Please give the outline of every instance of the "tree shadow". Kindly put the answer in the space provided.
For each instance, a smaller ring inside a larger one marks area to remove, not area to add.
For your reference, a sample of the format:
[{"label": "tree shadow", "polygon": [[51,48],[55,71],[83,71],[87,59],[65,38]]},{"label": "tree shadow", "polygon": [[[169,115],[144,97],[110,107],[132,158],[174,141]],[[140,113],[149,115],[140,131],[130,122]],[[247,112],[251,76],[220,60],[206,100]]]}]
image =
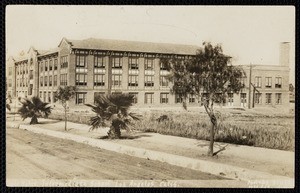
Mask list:
[{"label": "tree shadow", "polygon": [[[131,140],[140,138],[145,137],[153,137],[150,135],[137,135],[135,136],[121,136],[120,139],[123,140]],[[100,136],[102,137],[98,137],[97,139],[109,139],[108,136]]]}]

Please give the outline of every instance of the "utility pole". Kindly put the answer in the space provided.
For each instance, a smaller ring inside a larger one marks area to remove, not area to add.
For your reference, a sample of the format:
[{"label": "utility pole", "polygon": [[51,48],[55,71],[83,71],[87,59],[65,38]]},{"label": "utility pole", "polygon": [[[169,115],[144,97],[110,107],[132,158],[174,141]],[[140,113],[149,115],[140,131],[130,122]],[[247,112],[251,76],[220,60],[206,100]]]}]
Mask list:
[{"label": "utility pole", "polygon": [[251,85],[252,79],[251,81],[252,77],[252,65],[250,62],[250,66],[249,79],[249,90],[248,103],[248,107],[250,110],[251,106],[251,102],[250,104],[251,98]]}]

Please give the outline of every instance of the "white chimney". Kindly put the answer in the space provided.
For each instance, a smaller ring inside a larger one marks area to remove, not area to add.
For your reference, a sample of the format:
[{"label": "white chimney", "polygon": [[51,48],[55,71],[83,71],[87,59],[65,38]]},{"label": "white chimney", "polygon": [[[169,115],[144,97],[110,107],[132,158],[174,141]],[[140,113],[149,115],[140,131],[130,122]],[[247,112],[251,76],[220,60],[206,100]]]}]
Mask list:
[{"label": "white chimney", "polygon": [[279,62],[280,66],[289,66],[290,52],[290,42],[281,42],[280,45],[280,49]]}]

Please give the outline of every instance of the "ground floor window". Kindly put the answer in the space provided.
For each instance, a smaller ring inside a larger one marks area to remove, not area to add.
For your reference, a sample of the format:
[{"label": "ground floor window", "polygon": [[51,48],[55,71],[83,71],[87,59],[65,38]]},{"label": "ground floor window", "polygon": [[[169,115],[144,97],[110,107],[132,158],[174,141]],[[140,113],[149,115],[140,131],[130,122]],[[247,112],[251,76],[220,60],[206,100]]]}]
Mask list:
[{"label": "ground floor window", "polygon": [[42,99],[42,91],[40,91],[39,94],[39,98]]},{"label": "ground floor window", "polygon": [[134,96],[133,98],[133,102],[135,105],[138,101],[138,93],[129,93],[129,94]]},{"label": "ground floor window", "polygon": [[168,99],[169,93],[161,93],[160,96],[160,103],[168,103]]},{"label": "ground floor window", "polygon": [[241,102],[242,104],[246,104],[247,102],[246,93],[242,93],[240,94]]},{"label": "ground floor window", "polygon": [[182,103],[183,101],[183,95],[181,94],[175,94],[175,103]]},{"label": "ground floor window", "polygon": [[280,93],[276,93],[275,96],[276,104],[282,104],[282,94]]},{"label": "ground floor window", "polygon": [[43,99],[44,102],[46,102],[46,98],[47,92],[44,92]]},{"label": "ground floor window", "polygon": [[261,93],[255,93],[255,97],[254,100],[255,104],[262,104],[262,100]]},{"label": "ground floor window", "polygon": [[54,103],[57,102],[57,97],[56,99],[57,92],[53,92],[53,101]]},{"label": "ground floor window", "polygon": [[189,103],[195,103],[195,95],[194,94],[190,94],[189,97]]},{"label": "ground floor window", "polygon": [[51,99],[51,92],[48,92],[48,101],[50,104],[52,100]]},{"label": "ground floor window", "polygon": [[76,93],[76,104],[82,104],[86,103],[86,97],[87,93],[86,92],[84,93]]},{"label": "ground floor window", "polygon": [[145,93],[145,104],[152,104],[154,101],[154,93]]},{"label": "ground floor window", "polygon": [[271,104],[272,100],[271,102],[272,94],[270,93],[266,93],[266,104]]}]

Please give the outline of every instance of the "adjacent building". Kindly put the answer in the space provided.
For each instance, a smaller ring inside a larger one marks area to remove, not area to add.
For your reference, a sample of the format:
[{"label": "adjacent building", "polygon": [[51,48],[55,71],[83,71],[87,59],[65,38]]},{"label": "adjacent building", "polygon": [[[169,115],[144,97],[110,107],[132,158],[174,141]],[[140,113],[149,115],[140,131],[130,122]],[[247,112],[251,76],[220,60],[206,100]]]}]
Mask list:
[{"label": "adjacent building", "polygon": [[[70,102],[70,106],[79,106],[85,103],[93,103],[95,98],[99,95],[106,94],[130,93],[135,96],[134,102],[136,106],[180,106],[184,99],[179,95],[175,95],[170,92],[171,83],[167,79],[168,72],[164,66],[160,61],[160,58],[168,58],[175,57],[183,60],[193,57],[199,47],[195,46],[159,43],[138,42],[128,41],[95,39],[93,38],[82,40],[71,40],[63,38],[57,48],[48,51],[38,50],[32,47],[28,51],[18,58],[10,57],[7,62],[6,67],[7,95],[14,97],[26,97],[39,96],[43,101],[56,104],[55,93],[59,86],[74,85],[78,89],[74,100]],[[243,80],[246,86],[239,94],[228,94],[228,98],[219,105],[226,106],[249,108],[265,106],[280,107],[287,107],[289,103],[289,43],[283,42],[281,46],[279,65],[242,65],[242,66],[247,75]],[[187,101],[189,105],[199,105],[200,100],[194,96],[189,96]]]}]

